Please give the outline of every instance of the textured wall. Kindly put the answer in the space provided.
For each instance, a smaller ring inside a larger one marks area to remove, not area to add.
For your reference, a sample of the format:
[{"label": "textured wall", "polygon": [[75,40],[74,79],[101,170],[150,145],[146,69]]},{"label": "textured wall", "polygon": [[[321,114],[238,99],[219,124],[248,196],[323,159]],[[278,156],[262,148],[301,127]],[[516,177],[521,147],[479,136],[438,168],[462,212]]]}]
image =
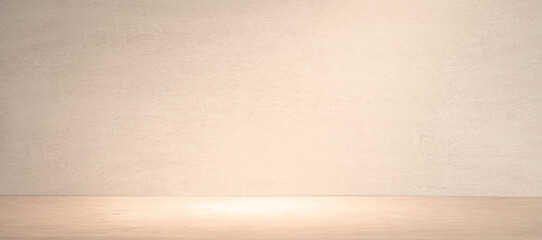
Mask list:
[{"label": "textured wall", "polygon": [[0,194],[151,195],[303,195],[335,194],[408,195],[481,195],[542,196],[542,1],[404,1],[199,1],[2,1],[0,8]]}]

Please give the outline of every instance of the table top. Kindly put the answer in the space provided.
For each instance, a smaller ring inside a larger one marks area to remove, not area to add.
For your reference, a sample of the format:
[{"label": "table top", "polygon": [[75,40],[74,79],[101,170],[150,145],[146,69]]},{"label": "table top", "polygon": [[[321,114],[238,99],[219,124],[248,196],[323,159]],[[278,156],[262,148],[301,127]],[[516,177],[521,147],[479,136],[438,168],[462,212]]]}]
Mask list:
[{"label": "table top", "polygon": [[302,197],[105,197],[69,196],[65,197],[47,196],[0,196],[0,239],[93,239],[136,239],[140,240],[155,239],[376,239],[381,240],[406,239],[455,239],[481,240],[486,239],[542,239],[542,198],[474,197]]}]

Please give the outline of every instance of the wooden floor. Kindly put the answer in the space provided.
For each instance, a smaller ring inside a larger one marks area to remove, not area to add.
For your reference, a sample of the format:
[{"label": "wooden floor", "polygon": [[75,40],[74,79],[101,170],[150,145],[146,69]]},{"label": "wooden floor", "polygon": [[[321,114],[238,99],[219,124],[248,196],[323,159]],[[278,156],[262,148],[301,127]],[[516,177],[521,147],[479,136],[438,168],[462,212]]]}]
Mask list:
[{"label": "wooden floor", "polygon": [[264,197],[230,198],[162,197],[0,197],[0,239],[84,239],[88,240],[103,239],[136,239],[141,240],[162,239],[375,239],[379,240],[398,239],[453,239],[486,240],[509,239],[542,239],[542,198],[485,198],[463,197]]}]

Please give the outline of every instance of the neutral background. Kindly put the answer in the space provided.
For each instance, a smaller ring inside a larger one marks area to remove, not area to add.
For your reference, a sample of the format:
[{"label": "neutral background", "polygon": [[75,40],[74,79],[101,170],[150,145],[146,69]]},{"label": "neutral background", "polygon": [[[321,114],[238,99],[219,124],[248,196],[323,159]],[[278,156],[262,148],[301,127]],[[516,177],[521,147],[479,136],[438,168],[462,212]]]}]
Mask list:
[{"label": "neutral background", "polygon": [[421,1],[417,0],[375,1],[122,1],[2,1],[0,8],[0,195],[398,195],[463,195],[542,196],[542,1]]}]

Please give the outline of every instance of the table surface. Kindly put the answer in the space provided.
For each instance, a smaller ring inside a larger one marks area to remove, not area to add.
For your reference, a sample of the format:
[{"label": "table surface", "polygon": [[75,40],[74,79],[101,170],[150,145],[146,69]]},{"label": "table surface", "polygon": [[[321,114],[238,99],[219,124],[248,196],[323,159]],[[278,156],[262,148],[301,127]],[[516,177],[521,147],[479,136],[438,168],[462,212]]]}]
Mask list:
[{"label": "table surface", "polygon": [[241,197],[51,197],[33,197],[7,196],[0,198],[0,239],[88,239],[124,239],[148,240],[153,239],[374,239],[381,240],[402,239],[406,240],[421,239],[471,239],[542,239],[542,198],[464,197]]}]

